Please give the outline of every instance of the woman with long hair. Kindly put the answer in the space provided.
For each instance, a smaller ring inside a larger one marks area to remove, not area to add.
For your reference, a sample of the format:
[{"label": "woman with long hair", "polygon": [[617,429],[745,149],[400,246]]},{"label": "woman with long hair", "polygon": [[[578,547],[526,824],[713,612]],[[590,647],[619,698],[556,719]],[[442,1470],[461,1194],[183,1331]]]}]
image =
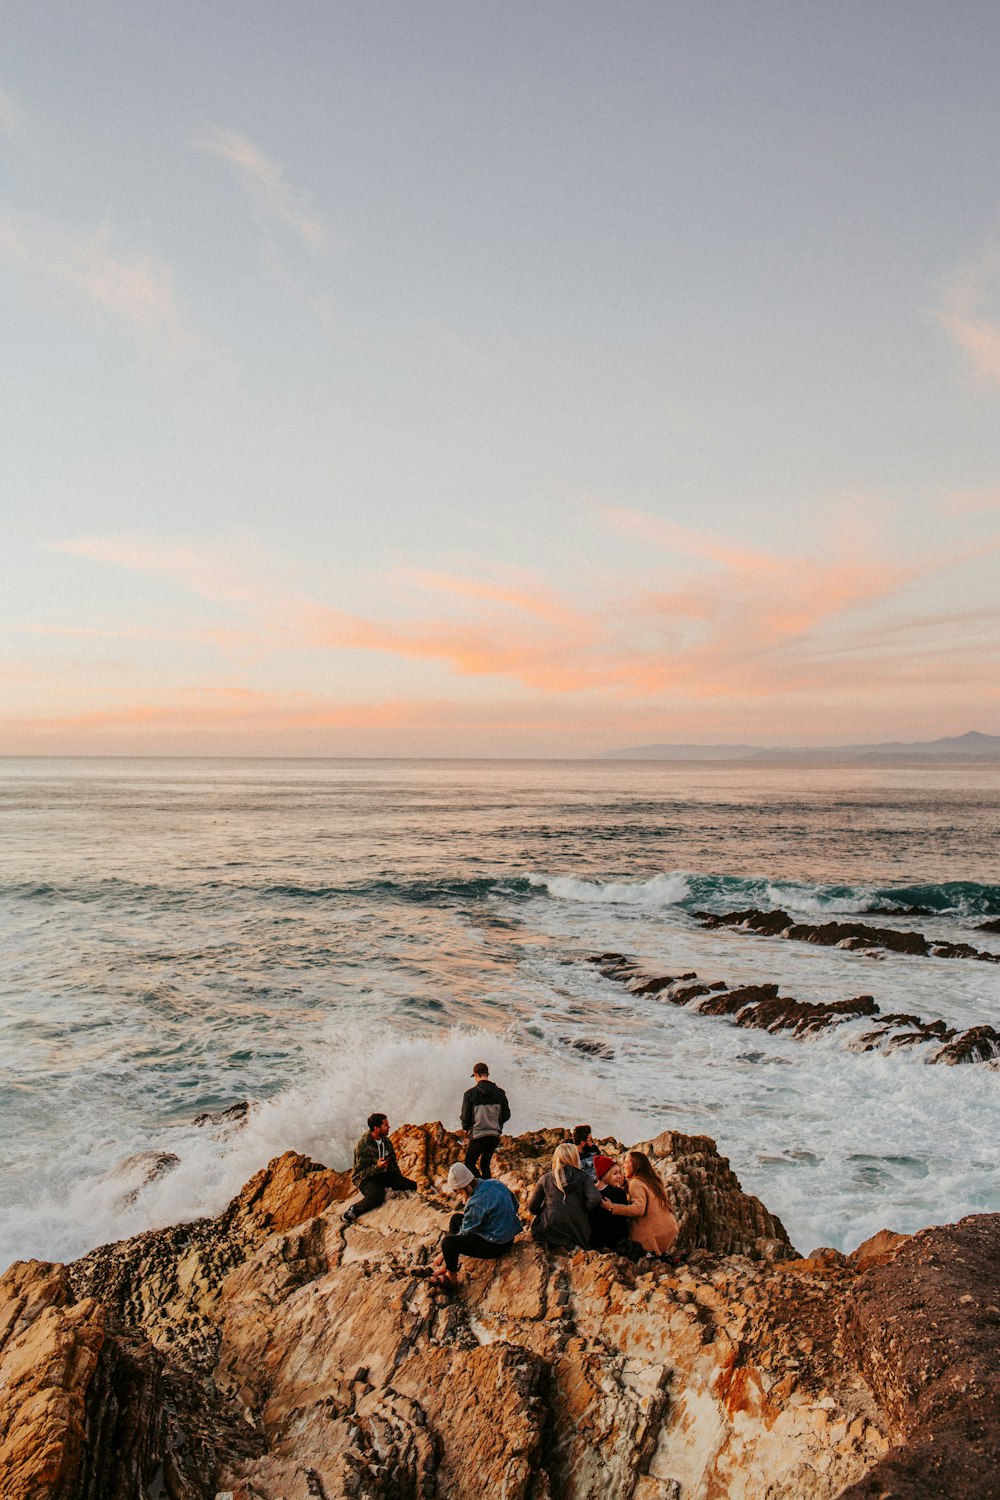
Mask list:
[{"label": "woman with long hair", "polygon": [[575,1145],[565,1141],[557,1147],[553,1155],[552,1168],[539,1179],[528,1201],[528,1209],[534,1216],[531,1233],[535,1241],[555,1249],[589,1248],[590,1243],[590,1210],[600,1210],[604,1201],[590,1175],[581,1168],[579,1153]]},{"label": "woman with long hair", "polygon": [[678,1235],[678,1223],[671,1209],[666,1189],[648,1156],[642,1151],[633,1150],[625,1154],[625,1177],[628,1185],[630,1201],[628,1205],[611,1205],[611,1213],[631,1219],[630,1236],[645,1254],[667,1255],[672,1249]]}]

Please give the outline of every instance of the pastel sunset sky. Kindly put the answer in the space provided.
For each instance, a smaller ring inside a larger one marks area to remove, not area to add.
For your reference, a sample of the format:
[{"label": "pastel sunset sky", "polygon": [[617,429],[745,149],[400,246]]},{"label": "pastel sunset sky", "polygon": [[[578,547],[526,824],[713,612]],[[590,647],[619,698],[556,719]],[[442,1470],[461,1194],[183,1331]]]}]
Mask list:
[{"label": "pastel sunset sky", "polygon": [[171,0],[170,4],[37,2],[6,9],[0,69],[0,366],[3,388],[0,754],[589,755],[653,740],[805,745],[1000,730],[1000,7],[992,0],[502,0],[350,0]]}]

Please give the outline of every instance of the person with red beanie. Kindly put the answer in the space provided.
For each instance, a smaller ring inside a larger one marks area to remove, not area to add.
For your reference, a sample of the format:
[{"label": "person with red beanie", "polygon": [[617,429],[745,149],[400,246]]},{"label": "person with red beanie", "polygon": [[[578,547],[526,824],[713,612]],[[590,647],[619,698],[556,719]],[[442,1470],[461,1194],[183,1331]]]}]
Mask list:
[{"label": "person with red beanie", "polygon": [[[625,1253],[630,1240],[630,1227],[628,1218],[621,1217],[602,1209],[593,1209],[590,1214],[591,1238],[591,1249]],[[598,1190],[607,1204],[629,1205],[629,1196],[624,1184],[624,1174],[622,1166],[609,1156],[598,1153],[593,1156],[593,1167]]]}]

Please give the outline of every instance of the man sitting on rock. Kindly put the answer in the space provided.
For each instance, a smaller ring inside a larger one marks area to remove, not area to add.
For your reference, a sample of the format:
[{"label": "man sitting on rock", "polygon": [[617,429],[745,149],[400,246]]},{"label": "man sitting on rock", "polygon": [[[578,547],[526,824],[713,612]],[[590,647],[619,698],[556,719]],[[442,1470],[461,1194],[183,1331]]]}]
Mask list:
[{"label": "man sitting on rock", "polygon": [[458,1265],[461,1256],[480,1259],[498,1259],[509,1251],[522,1226],[517,1213],[517,1202],[512,1192],[499,1180],[477,1178],[465,1163],[455,1163],[449,1170],[447,1182],[450,1191],[468,1199],[463,1213],[452,1214],[448,1233],[442,1240],[440,1253],[435,1263],[431,1285],[448,1288],[458,1282]]},{"label": "man sitting on rock", "polygon": [[342,1223],[353,1224],[357,1218],[382,1205],[389,1188],[404,1191],[416,1191],[417,1184],[403,1176],[399,1168],[394,1148],[389,1138],[389,1122],[385,1113],[375,1112],[368,1117],[368,1130],[355,1147],[352,1177],[355,1186],[362,1194],[362,1201],[349,1207],[343,1214]]}]

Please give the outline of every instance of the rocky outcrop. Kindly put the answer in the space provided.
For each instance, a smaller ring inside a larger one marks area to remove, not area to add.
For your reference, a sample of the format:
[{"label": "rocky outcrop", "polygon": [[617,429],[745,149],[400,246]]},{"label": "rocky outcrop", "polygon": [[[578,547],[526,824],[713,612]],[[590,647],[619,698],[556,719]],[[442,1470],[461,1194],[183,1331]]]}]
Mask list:
[{"label": "rocky outcrop", "polygon": [[948,1496],[950,1500],[995,1494],[1000,1466],[1000,1290],[996,1272],[1000,1214],[969,1218],[952,1227],[923,1231],[902,1247],[893,1263],[876,1266],[858,1284],[849,1305],[839,1314],[842,1345],[848,1358],[859,1369],[887,1421],[894,1445],[866,1476],[847,1490],[843,1500],[878,1500],[885,1496]]},{"label": "rocky outcrop", "polygon": [[858,1019],[872,1018],[878,1025],[852,1039],[851,1050],[890,1052],[926,1043],[934,1044],[934,1051],[924,1061],[948,1064],[982,1062],[1000,1058],[1000,1032],[985,1024],[960,1032],[940,1019],[929,1023],[915,1015],[895,1013],[883,1014],[871,994],[834,1002],[810,1002],[780,995],[777,983],[730,987],[725,981],[702,982],[695,972],[650,976],[632,959],[620,953],[606,952],[588,959],[606,977],[626,984],[633,995],[655,998],[677,1006],[689,1006],[705,1016],[725,1017],[737,1026],[766,1030],[773,1034],[788,1030],[796,1039]]},{"label": "rocky outcrop", "polygon": [[[1000,954],[978,949],[967,943],[929,939],[917,932],[875,927],[868,924],[834,921],[818,924],[797,921],[784,911],[751,909],[725,913],[695,912],[693,917],[708,929],[728,928],[852,951],[877,952],[881,950],[907,955],[970,959],[1000,964]],[[987,923],[978,930],[992,931]]]},{"label": "rocky outcrop", "polygon": [[218,1328],[212,1314],[224,1278],[271,1235],[314,1217],[332,1202],[343,1200],[352,1192],[350,1174],[330,1171],[295,1153],[287,1153],[253,1178],[218,1219],[198,1221],[146,1232],[133,1238],[98,1248],[72,1265],[69,1273],[73,1291],[77,1297],[95,1296],[127,1326],[141,1328],[154,1344],[193,1370],[205,1371],[213,1366],[218,1344]]},{"label": "rocky outcrop", "polygon": [[[520,1500],[832,1500],[838,1496],[984,1496],[993,1494],[1000,1416],[1000,1312],[994,1300],[1000,1216],[985,1216],[909,1238],[884,1232],[847,1257],[830,1249],[797,1256],[777,1219],[745,1193],[709,1138],[668,1132],[646,1143],[669,1187],[681,1227],[679,1266],[593,1253],[549,1255],[526,1236],[499,1262],[466,1262],[464,1285],[450,1298],[434,1291],[426,1278],[444,1223],[444,1177],[458,1144],[441,1126],[405,1127],[393,1136],[400,1164],[420,1185],[347,1228],[342,1221],[343,1177],[291,1153],[269,1164],[219,1218],[105,1247],[69,1268],[17,1264],[0,1283],[0,1494],[7,1500],[135,1500],[144,1495],[181,1500],[431,1500],[501,1495]],[[541,1131],[502,1142],[494,1165],[522,1196],[547,1166],[562,1131]]]},{"label": "rocky outcrop", "polygon": [[0,1280],[0,1495],[5,1500],[134,1500],[148,1483],[174,1500],[196,1500],[215,1493],[214,1482],[221,1456],[228,1462],[248,1461],[262,1446],[262,1438],[216,1390],[169,1366],[140,1332],[123,1327],[110,1311],[91,1298],[74,1299],[65,1267],[35,1261],[14,1264]]}]

